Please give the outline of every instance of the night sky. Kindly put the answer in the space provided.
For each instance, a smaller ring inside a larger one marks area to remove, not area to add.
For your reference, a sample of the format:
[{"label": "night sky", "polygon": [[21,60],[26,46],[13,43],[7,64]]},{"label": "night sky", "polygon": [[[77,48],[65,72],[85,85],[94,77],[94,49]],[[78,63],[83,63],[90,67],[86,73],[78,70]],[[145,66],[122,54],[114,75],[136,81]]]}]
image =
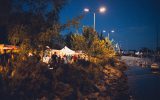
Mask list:
[{"label": "night sky", "polygon": [[[160,34],[160,29],[158,25],[160,26],[160,0],[70,0],[69,2],[62,11],[60,15],[61,22],[64,23],[69,19],[70,19],[79,15],[83,13],[83,9],[87,7],[88,8],[94,12],[96,12],[96,31],[101,32],[102,30],[106,30],[105,36],[107,36],[108,32],[112,30],[115,30],[115,32],[110,34],[110,38],[112,39],[112,38],[117,42],[118,42],[123,49],[138,49],[142,47],[147,47],[151,49],[155,49],[156,47],[156,37],[157,37],[156,33],[158,29]],[[82,31],[82,27],[83,25],[88,26],[93,26],[93,13],[90,12],[85,15],[81,22],[81,26],[79,30],[80,33]],[[106,6],[107,10],[104,14],[98,13],[97,10],[100,6]]]}]

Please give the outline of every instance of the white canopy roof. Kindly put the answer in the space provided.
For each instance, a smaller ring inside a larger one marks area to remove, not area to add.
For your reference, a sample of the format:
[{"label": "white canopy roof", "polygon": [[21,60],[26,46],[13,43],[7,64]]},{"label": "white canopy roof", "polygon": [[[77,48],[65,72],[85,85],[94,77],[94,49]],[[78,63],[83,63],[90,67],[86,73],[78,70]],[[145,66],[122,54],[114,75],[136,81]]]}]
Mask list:
[{"label": "white canopy roof", "polygon": [[60,50],[60,52],[66,55],[74,55],[75,53],[76,52],[70,49],[66,46]]}]

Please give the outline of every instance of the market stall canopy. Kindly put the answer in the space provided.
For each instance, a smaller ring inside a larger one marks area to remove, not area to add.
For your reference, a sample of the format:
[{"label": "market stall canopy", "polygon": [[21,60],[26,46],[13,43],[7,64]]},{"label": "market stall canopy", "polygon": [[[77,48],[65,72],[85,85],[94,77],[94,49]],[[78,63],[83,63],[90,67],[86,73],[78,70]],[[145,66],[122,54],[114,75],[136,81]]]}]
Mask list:
[{"label": "market stall canopy", "polygon": [[17,46],[9,45],[0,44],[0,49],[5,50],[17,50],[19,48]]},{"label": "market stall canopy", "polygon": [[66,46],[60,50],[61,53],[65,55],[72,55],[76,54],[75,51],[74,51],[70,49]]}]

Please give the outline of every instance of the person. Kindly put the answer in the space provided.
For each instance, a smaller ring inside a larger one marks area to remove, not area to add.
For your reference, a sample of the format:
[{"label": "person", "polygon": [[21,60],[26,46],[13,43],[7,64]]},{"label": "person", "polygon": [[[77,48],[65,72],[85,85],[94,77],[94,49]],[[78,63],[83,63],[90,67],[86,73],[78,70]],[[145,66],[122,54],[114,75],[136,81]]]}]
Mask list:
[{"label": "person", "polygon": [[71,61],[71,56],[70,55],[66,55],[67,64],[68,63],[72,62]]},{"label": "person", "polygon": [[58,57],[55,51],[54,53],[51,57],[52,61],[53,64],[57,64],[57,57]]},{"label": "person", "polygon": [[9,61],[9,56],[6,52],[6,50],[4,50],[4,52],[1,56],[1,63],[4,71],[4,67],[6,67],[8,65]]},{"label": "person", "polygon": [[41,57],[37,52],[36,56],[38,63],[41,59]]},{"label": "person", "polygon": [[61,64],[61,56],[59,55],[57,59],[58,64]]},{"label": "person", "polygon": [[69,63],[67,61],[67,56],[65,55],[63,56],[64,64],[65,64]]},{"label": "person", "polygon": [[64,64],[64,57],[62,57],[61,60],[61,64]]},{"label": "person", "polygon": [[74,55],[73,58],[74,62],[77,62],[77,58],[78,59],[76,55]]}]

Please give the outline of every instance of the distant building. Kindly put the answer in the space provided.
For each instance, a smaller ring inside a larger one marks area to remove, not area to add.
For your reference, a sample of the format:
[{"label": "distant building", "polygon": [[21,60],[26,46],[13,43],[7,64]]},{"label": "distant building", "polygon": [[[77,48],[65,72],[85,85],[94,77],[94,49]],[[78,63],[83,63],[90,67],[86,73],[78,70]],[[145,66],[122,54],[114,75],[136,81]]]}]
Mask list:
[{"label": "distant building", "polygon": [[122,50],[121,53],[122,51],[122,55],[129,56],[135,56],[136,50]]}]

